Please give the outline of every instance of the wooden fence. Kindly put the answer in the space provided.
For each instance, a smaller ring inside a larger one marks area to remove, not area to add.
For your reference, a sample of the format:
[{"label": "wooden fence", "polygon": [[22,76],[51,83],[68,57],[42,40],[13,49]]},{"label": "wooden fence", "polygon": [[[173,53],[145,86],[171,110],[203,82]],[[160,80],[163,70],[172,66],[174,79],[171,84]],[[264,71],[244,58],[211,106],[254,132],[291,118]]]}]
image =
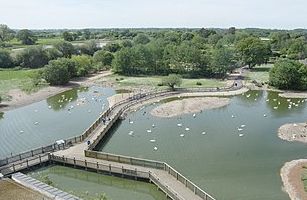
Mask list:
[{"label": "wooden fence", "polygon": [[126,156],[112,154],[108,153],[100,152],[95,151],[85,150],[85,156],[88,157],[105,160],[115,162],[145,167],[150,168],[158,169],[166,171],[171,175],[174,177],[192,191],[198,196],[205,200],[215,200],[215,199],[196,185],[191,181],[184,176],[168,164],[164,162],[157,161],[145,159],[137,158]]}]

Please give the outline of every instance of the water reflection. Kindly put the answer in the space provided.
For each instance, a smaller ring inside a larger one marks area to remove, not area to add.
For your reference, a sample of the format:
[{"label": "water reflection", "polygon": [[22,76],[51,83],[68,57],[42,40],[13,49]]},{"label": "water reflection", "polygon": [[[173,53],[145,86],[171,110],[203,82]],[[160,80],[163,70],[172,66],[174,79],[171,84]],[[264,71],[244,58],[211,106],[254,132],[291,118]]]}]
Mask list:
[{"label": "water reflection", "polygon": [[53,111],[58,111],[62,109],[66,109],[67,105],[71,102],[73,102],[77,100],[78,98],[78,92],[86,92],[90,89],[87,87],[83,87],[81,88],[77,88],[67,91],[64,92],[48,98],[47,101],[47,102],[49,108],[55,110]]},{"label": "water reflection", "polygon": [[4,112],[0,112],[0,120],[4,118]]}]

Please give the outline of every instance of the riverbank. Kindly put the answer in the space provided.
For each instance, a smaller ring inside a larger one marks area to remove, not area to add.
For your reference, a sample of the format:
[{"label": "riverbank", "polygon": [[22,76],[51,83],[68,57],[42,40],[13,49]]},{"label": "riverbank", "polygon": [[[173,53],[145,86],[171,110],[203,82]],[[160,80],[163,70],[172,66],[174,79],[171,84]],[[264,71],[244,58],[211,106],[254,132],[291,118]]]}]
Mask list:
[{"label": "riverbank", "polygon": [[189,98],[172,101],[164,104],[162,104],[152,110],[151,110],[150,114],[157,117],[168,118],[178,116],[185,114],[189,114],[194,113],[194,115],[205,110],[218,108],[223,107],[229,104],[230,103],[230,99],[229,98],[207,97],[197,97],[195,98]]},{"label": "riverbank", "polygon": [[285,91],[287,92],[280,93],[279,96],[285,98],[305,98],[303,99],[307,98],[307,92],[293,92]]},{"label": "riverbank", "polygon": [[304,189],[304,185],[301,179],[302,174],[304,169],[304,166],[307,166],[307,159],[302,159],[298,160],[295,160],[285,163],[283,167],[281,169],[281,176],[283,184],[283,188],[285,192],[287,192],[291,200],[300,200],[307,199],[307,194]]},{"label": "riverbank", "polygon": [[2,112],[14,109],[34,103],[40,101],[47,99],[47,98],[66,91],[77,87],[84,86],[89,86],[93,85],[96,81],[105,76],[110,76],[108,75],[113,74],[109,71],[105,71],[93,75],[88,77],[79,78],[72,81],[68,84],[64,86],[49,86],[41,89],[37,92],[30,94],[29,94],[25,92],[20,89],[16,89],[10,90],[8,94],[11,98],[11,100],[9,101],[3,101],[1,104],[0,108],[0,112]]}]

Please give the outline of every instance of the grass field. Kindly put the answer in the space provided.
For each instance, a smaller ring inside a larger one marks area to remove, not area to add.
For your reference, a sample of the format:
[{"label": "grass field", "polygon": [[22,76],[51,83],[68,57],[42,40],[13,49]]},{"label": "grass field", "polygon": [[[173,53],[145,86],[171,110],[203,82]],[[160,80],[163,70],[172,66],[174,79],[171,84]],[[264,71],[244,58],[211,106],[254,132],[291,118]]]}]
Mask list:
[{"label": "grass field", "polygon": [[[119,86],[124,87],[130,86],[131,87],[138,87],[142,88],[142,86],[156,89],[159,88],[166,88],[163,86],[158,86],[162,81],[162,76],[158,76],[140,77],[132,77],[116,75],[112,75],[104,78],[106,82],[114,83]],[[182,83],[180,87],[186,88],[197,87],[207,87],[205,88],[214,87],[222,87],[226,85],[226,82],[224,81],[219,80],[215,79],[182,79]],[[202,85],[196,85],[197,82],[201,84]]]},{"label": "grass field", "polygon": [[273,65],[274,64],[266,64],[264,65],[254,67],[256,68],[251,69],[249,73],[247,75],[247,79],[251,81],[256,80],[258,82],[268,82],[269,80],[269,72]]},{"label": "grass field", "polygon": [[7,93],[12,89],[22,89],[23,91],[30,92],[35,91],[39,88],[34,87],[32,80],[33,75],[36,73],[37,69],[29,70],[19,70],[9,69],[11,70],[5,69],[0,69],[0,94],[5,100],[8,99]]}]

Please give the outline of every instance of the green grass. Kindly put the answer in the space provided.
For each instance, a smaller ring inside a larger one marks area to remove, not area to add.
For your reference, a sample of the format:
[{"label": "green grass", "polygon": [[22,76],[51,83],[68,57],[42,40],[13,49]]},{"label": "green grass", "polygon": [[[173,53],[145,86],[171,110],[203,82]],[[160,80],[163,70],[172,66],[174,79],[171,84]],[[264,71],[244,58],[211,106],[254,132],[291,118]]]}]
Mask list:
[{"label": "green grass", "polygon": [[268,82],[269,80],[269,72],[273,65],[271,64],[267,64],[265,65],[257,66],[250,71],[247,75],[247,79],[251,81],[256,80],[258,82]]},{"label": "green grass", "polygon": [[10,90],[15,89],[20,89],[28,93],[33,92],[38,90],[41,86],[34,86],[32,79],[33,75],[38,71],[37,69],[27,70],[21,69],[23,70],[5,69],[0,69],[0,95],[5,99],[3,100],[7,100],[9,99],[8,95],[7,95]]},{"label": "green grass", "polygon": [[[156,89],[159,88],[167,88],[164,86],[158,86],[158,84],[161,84],[163,76],[134,77],[122,76],[113,74],[113,75],[106,77],[105,80],[107,82],[111,82],[121,87],[128,87],[126,86],[135,87],[140,87],[140,88],[144,87]],[[212,87],[222,87],[226,85],[226,82],[224,81],[219,80],[215,79],[183,79],[180,87],[186,88],[197,87],[207,87],[205,88]],[[201,85],[196,85],[197,82],[201,83]]]}]

